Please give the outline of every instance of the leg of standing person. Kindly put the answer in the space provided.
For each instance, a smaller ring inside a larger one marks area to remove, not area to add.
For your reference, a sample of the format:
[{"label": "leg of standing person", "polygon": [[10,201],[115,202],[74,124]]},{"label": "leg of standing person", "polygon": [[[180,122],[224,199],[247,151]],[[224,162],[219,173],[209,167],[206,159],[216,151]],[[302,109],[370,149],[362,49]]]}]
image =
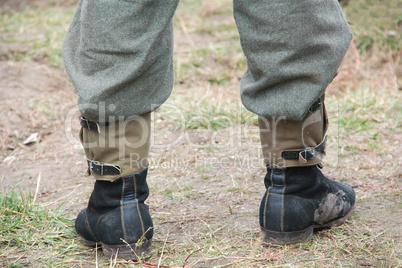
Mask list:
[{"label": "leg of standing person", "polygon": [[[153,223],[147,207],[144,202],[150,193],[146,182],[150,134],[150,113],[164,102],[170,94],[173,86],[173,31],[172,18],[179,0],[155,0],[139,1],[105,0],[101,1],[81,0],[78,6],[64,42],[63,55],[66,70],[79,96],[80,121],[82,127],[80,135],[88,162],[88,172],[96,178],[95,185],[87,207],[77,217],[75,225],[78,234],[86,245],[101,245],[106,256],[118,253],[120,258],[135,259],[143,253],[150,253],[153,233]],[[141,244],[136,243],[142,238]]]},{"label": "leg of standing person", "polygon": [[296,1],[286,0],[254,0],[248,1],[234,0],[234,14],[240,35],[242,47],[247,59],[248,68],[241,82],[241,95],[243,104],[251,111],[259,115],[260,136],[267,172],[264,180],[266,191],[260,206],[260,224],[264,237],[264,242],[271,244],[282,244],[304,242],[311,236],[314,228],[323,228],[342,224],[354,210],[355,194],[352,188],[345,184],[327,179],[318,168],[325,153],[325,133],[327,129],[327,121],[324,103],[324,93],[327,86],[337,74],[337,70],[350,44],[352,34],[336,0],[319,1],[311,0]]}]

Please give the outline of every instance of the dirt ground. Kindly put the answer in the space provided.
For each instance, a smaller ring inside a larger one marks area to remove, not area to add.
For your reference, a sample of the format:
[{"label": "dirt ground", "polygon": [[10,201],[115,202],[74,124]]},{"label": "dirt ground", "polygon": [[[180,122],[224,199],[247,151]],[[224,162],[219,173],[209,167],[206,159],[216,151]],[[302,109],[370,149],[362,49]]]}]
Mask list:
[{"label": "dirt ground", "polygon": [[[50,208],[62,205],[72,217],[85,207],[93,184],[92,179],[86,176],[86,161],[80,145],[70,141],[77,138],[79,129],[78,114],[74,109],[77,99],[72,86],[64,71],[50,66],[42,61],[17,62],[8,60],[8,54],[28,49],[24,43],[0,43],[0,192],[18,186],[35,194],[37,203],[48,203]],[[161,243],[167,239],[172,243],[179,244],[203,227],[216,226],[216,232],[210,236],[229,240],[232,232],[227,230],[247,229],[252,241],[259,238],[258,207],[265,190],[263,186],[264,169],[262,162],[247,168],[242,167],[242,159],[260,159],[260,148],[256,131],[247,142],[241,137],[235,140],[238,146],[219,150],[202,146],[206,140],[202,130],[190,130],[186,132],[194,144],[182,140],[173,146],[157,146],[175,139],[178,133],[162,118],[155,114],[154,146],[152,150],[149,181],[151,193],[148,203],[155,222],[155,241]],[[340,156],[338,167],[326,167],[323,172],[330,177],[353,185],[358,198],[355,215],[349,225],[354,228],[366,228],[368,233],[378,235],[378,239],[385,241],[392,238],[399,246],[402,241],[401,220],[402,161],[400,156],[402,140],[401,130],[396,133],[383,129],[380,145],[388,148],[386,155],[364,147],[365,139],[357,140],[355,152]],[[343,97],[348,92],[345,88],[355,87],[362,81],[368,81],[374,86],[388,80],[374,80],[367,63],[361,63],[359,73],[352,77],[347,76],[355,68],[356,58],[355,50],[351,48],[338,77],[328,90],[330,95]],[[206,83],[202,81],[193,81],[192,85],[178,83],[175,87],[173,102],[180,99],[179,95],[187,96],[190,86],[200,91],[199,96],[205,94]],[[234,102],[239,101],[238,90],[241,72],[237,70],[226,93]],[[7,9],[20,8],[31,1],[1,0],[0,8]],[[378,256],[376,264],[363,258],[360,263],[351,263],[359,266],[386,265],[387,256]],[[389,59],[386,54],[382,59],[372,60],[370,66],[374,63],[383,65],[377,71],[387,73]],[[211,160],[229,158],[229,164],[225,167],[210,167]],[[183,35],[176,38],[177,51],[188,45],[188,37]],[[204,267],[221,264],[222,259],[199,266]],[[226,138],[224,133],[216,138],[223,144]],[[341,142],[348,143],[348,139],[357,137],[340,137]],[[49,1],[37,1],[38,5],[49,4]],[[395,254],[401,258],[400,246]],[[211,88],[213,94],[218,94],[218,89]],[[328,157],[337,157],[335,153]],[[53,1],[57,5],[61,1]]]}]

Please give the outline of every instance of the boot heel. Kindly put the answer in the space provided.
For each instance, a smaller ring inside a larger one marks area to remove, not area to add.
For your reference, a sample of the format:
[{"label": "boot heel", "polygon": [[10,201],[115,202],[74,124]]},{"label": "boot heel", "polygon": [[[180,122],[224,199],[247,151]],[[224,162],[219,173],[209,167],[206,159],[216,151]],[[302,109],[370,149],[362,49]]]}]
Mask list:
[{"label": "boot heel", "polygon": [[110,258],[117,255],[118,258],[122,258],[128,260],[133,260],[135,261],[139,259],[137,258],[145,258],[149,257],[152,250],[152,239],[145,241],[142,245],[136,247],[135,243],[127,245],[108,245],[101,242],[102,248],[102,250],[104,254],[107,258]]},{"label": "boot heel", "polygon": [[311,226],[303,230],[291,232],[279,232],[267,230],[261,226],[261,230],[263,238],[263,243],[269,245],[282,245],[299,243],[303,243],[307,241],[312,237],[314,228]]},{"label": "boot heel", "polygon": [[85,246],[90,247],[91,247],[95,248],[99,243],[93,241],[87,240],[82,237],[79,237],[79,242]]}]

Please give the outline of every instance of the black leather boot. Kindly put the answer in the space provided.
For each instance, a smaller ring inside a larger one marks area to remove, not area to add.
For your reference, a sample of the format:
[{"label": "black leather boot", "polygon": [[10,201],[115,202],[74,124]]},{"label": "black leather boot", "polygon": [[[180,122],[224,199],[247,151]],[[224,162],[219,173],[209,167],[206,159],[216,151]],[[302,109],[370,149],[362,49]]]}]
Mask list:
[{"label": "black leather boot", "polygon": [[77,217],[75,224],[76,231],[83,239],[83,243],[88,246],[95,246],[96,243],[101,245],[105,256],[110,257],[115,254],[122,258],[126,259],[135,260],[143,254],[148,255],[152,247],[153,225],[148,207],[144,202],[147,198],[149,194],[149,189],[146,182],[147,168],[141,172],[136,174],[124,176],[112,182],[96,180],[87,208],[81,211]]},{"label": "black leather boot", "polygon": [[327,228],[342,225],[353,212],[355,201],[355,194],[353,189],[344,183],[332,181],[325,177],[316,166],[282,168],[270,168],[267,165],[267,173],[264,180],[265,187],[267,189],[260,206],[260,224],[263,235],[263,239],[264,243],[276,245],[292,244],[307,241],[312,234],[315,228]]}]

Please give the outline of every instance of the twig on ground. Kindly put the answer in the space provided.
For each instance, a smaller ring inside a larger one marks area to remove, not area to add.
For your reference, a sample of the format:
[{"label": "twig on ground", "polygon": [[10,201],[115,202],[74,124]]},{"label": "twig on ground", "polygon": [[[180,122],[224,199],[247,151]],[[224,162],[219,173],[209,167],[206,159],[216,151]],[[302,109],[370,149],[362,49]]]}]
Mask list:
[{"label": "twig on ground", "polygon": [[161,267],[162,258],[163,258],[164,251],[166,244],[167,241],[169,236],[169,231],[166,236],[166,240],[165,238],[161,253],[158,264],[158,268]]},{"label": "twig on ground", "polygon": [[29,250],[27,250],[19,257],[14,261],[14,265],[15,264],[27,254],[37,242],[36,240],[28,249]]},{"label": "twig on ground", "polygon": [[39,190],[41,179],[41,172],[39,172],[37,176],[37,184],[35,194],[34,196],[33,203],[31,204],[35,205],[35,204]]},{"label": "twig on ground", "polygon": [[191,264],[190,263],[190,267],[192,267],[196,264],[198,263],[206,257],[209,252],[212,248],[212,245],[211,245],[207,252],[199,259],[197,260]]},{"label": "twig on ground", "polygon": [[202,250],[202,248],[199,249],[194,251],[189,254],[184,261],[182,268],[185,268],[186,263],[191,256],[195,253]]}]

